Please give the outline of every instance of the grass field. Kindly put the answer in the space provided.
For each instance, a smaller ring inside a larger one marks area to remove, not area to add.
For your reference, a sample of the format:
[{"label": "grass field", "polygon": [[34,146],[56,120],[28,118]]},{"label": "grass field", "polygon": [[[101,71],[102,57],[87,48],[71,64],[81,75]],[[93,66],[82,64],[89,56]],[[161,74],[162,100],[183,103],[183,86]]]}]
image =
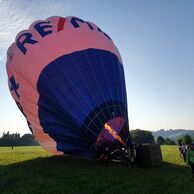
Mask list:
[{"label": "grass field", "polygon": [[16,147],[12,150],[11,148],[4,148],[0,147],[0,194],[10,194],[14,193],[21,194],[37,194],[41,193],[50,194],[48,193],[59,194],[65,193],[69,194],[73,193],[78,194],[97,194],[101,193],[106,194],[165,194],[194,194],[194,180],[191,179],[191,174],[190,170],[179,155],[177,146],[162,146],[162,151],[164,163],[161,167],[147,168],[143,168],[143,169],[120,164],[112,163],[108,167],[98,164],[92,166],[89,160],[71,157],[62,157],[52,156],[45,151],[40,147]]}]

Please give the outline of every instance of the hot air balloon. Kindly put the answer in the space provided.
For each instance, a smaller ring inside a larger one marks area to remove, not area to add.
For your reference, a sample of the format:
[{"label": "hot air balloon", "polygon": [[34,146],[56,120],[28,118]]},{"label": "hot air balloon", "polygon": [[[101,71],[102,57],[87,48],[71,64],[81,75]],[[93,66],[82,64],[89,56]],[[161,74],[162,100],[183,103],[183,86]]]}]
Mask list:
[{"label": "hot air balloon", "polygon": [[70,154],[81,155],[87,157],[91,157],[91,145],[95,143],[100,145],[109,142],[113,149],[115,140],[124,145],[129,136],[129,131],[127,107],[127,100],[124,73],[122,60],[118,50],[109,36],[94,24],[75,17],[68,17],[64,18],[55,16],[42,21],[36,21],[30,26],[28,30],[21,31],[17,36],[14,43],[10,46],[7,52],[7,70],[9,87],[11,94],[19,108],[25,116],[30,129],[36,139],[43,148],[54,154]]}]

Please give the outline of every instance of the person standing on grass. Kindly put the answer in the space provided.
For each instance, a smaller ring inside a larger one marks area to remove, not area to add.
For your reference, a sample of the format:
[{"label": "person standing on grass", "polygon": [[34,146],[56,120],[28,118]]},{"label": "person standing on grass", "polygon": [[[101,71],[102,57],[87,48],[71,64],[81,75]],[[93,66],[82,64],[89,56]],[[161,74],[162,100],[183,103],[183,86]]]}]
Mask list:
[{"label": "person standing on grass", "polygon": [[97,159],[98,155],[97,157],[98,153],[98,146],[95,142],[94,145],[93,143],[91,147],[92,159],[92,164],[96,164]]},{"label": "person standing on grass", "polygon": [[181,153],[185,162],[186,162],[186,158],[187,152],[186,145],[183,143],[181,147]]},{"label": "person standing on grass", "polygon": [[194,143],[191,143],[189,147],[189,149],[187,153],[187,164],[191,166],[192,172],[192,177],[194,180]]},{"label": "person standing on grass", "polygon": [[92,164],[96,164],[97,160],[99,159],[100,161],[100,157],[101,159],[103,154],[104,156],[104,152],[102,146],[97,144],[98,143],[94,143],[94,145],[93,143],[91,147],[92,155]]},{"label": "person standing on grass", "polygon": [[135,162],[138,166],[143,167],[143,145],[142,144],[138,144],[136,147],[136,153]]},{"label": "person standing on grass", "polygon": [[111,161],[111,155],[110,150],[108,146],[105,146],[107,147],[103,147],[105,148],[103,149],[99,158],[100,163],[103,164],[105,161],[107,167],[109,164],[110,159]]}]

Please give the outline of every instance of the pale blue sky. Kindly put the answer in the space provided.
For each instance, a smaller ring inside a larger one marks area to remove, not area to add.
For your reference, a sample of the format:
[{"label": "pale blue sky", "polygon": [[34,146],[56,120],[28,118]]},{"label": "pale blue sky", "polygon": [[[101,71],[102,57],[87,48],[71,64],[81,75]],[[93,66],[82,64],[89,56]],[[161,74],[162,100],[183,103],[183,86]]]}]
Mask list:
[{"label": "pale blue sky", "polygon": [[23,116],[19,111],[10,95],[7,84],[7,77],[5,68],[6,58],[6,51],[9,45],[13,42],[17,32],[26,28],[35,20],[44,19],[52,15],[69,16],[76,16],[95,23],[111,37],[120,51],[124,63],[128,98],[128,102],[130,129],[138,128],[150,130],[155,130],[163,128],[167,129],[171,128],[174,129],[179,128],[194,129],[194,21],[194,1],[182,0],[127,0],[119,1],[103,0],[99,1],[85,0],[66,1],[54,0],[34,0],[30,1],[26,0],[0,0],[0,86],[0,135],[5,131],[25,133],[29,131]]}]

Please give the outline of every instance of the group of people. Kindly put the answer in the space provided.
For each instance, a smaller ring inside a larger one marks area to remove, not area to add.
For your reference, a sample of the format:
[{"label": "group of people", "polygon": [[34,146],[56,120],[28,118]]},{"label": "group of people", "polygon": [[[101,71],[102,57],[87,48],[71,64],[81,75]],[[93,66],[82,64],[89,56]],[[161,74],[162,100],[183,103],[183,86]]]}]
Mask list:
[{"label": "group of people", "polygon": [[[108,166],[110,160],[115,159],[119,160],[122,162],[126,163],[130,163],[133,165],[135,164],[142,167],[143,165],[143,157],[144,155],[143,148],[142,144],[137,144],[137,145],[130,143],[132,142],[127,142],[126,145],[123,145],[117,146],[117,150],[115,146],[113,146],[112,150],[109,144],[103,145],[93,144],[91,148],[92,148],[92,159],[93,163],[97,163],[95,162],[98,161],[102,163],[104,163]],[[179,145],[179,148],[180,154],[183,158],[186,163],[191,167],[192,172],[192,176],[194,179],[194,143],[192,143],[188,146],[187,147],[184,143]]]},{"label": "group of people", "polygon": [[128,148],[129,152],[128,150],[129,160],[132,165],[134,165],[135,164],[141,167],[143,166],[143,155],[144,157],[143,145],[141,144],[132,144],[128,146]]},{"label": "group of people", "polygon": [[192,173],[192,178],[194,178],[194,143],[191,143],[191,144],[187,146],[183,143],[184,144],[180,144],[179,147],[180,154],[183,158],[186,163],[187,161],[187,164],[191,167]]},{"label": "group of people", "polygon": [[143,166],[143,148],[142,144],[137,144],[137,145],[130,143],[127,142],[126,145],[117,144],[119,145],[110,144],[114,146],[109,146],[109,144],[103,145],[93,144],[91,148],[92,152],[92,162],[95,163],[98,161],[103,164],[104,163],[108,166],[110,160],[115,160],[113,159],[119,160],[123,163],[128,164],[137,165],[141,167]]}]

